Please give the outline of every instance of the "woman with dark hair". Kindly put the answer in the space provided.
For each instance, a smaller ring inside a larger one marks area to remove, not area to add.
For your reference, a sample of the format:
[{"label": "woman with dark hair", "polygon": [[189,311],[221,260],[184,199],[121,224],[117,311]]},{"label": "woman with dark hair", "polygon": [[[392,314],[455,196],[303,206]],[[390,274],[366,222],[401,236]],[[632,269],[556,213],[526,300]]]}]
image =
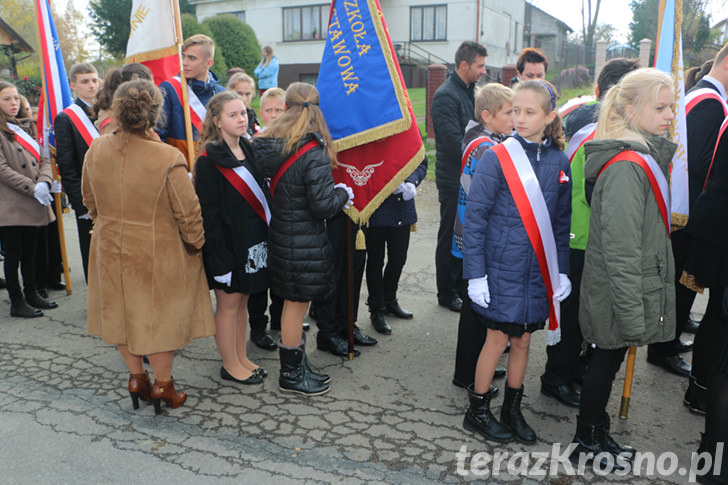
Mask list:
[{"label": "woman with dark hair", "polygon": [[[50,191],[53,181],[50,163],[42,153],[33,136],[32,121],[20,114],[21,102],[17,88],[11,83],[0,80],[0,243],[5,253],[4,268],[7,288],[11,303],[10,315],[25,318],[41,317],[43,313],[39,309],[56,308],[56,304],[41,297],[37,292],[35,269],[36,248],[39,228],[49,224],[56,219],[50,208],[52,198]],[[19,267],[23,277],[23,289],[21,289],[18,273]]]},{"label": "woman with dark hair", "polygon": [[[150,80],[135,80],[122,84],[115,93],[111,114],[117,127],[111,134],[101,136],[94,141],[86,155],[82,186],[84,202],[95,225],[90,250],[88,284],[88,328],[90,334],[102,337],[103,341],[117,346],[131,374],[128,385],[134,407],[138,409],[138,400],[153,401],[156,413],[161,412],[160,400],[173,408],[183,405],[188,394],[176,391],[171,374],[173,351],[185,346],[193,339],[215,335],[209,291],[203,268],[201,250],[205,240],[200,206],[193,186],[187,174],[187,162],[179,150],[161,142],[153,130],[163,105],[162,93]],[[156,381],[152,386],[142,360],[142,355],[147,355]]]},{"label": "woman with dark hair", "polygon": [[98,94],[97,101],[94,106],[94,110],[97,115],[97,119],[94,123],[100,134],[110,133],[114,129],[114,125],[110,116],[115,92],[122,83],[133,80],[141,79],[153,81],[153,75],[150,69],[142,64],[138,63],[131,63],[109,71]]}]

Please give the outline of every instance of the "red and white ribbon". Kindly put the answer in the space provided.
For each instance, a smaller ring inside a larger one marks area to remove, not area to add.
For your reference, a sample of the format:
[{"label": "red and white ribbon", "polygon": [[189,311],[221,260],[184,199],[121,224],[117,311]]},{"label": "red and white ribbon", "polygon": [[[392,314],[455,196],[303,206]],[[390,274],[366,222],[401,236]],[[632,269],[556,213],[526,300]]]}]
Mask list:
[{"label": "red and white ribbon", "polygon": [[15,141],[21,145],[24,148],[32,154],[36,161],[40,162],[40,147],[36,140],[31,137],[27,132],[17,125],[11,123],[7,123],[7,126],[14,132],[16,136]]},{"label": "red and white ribbon", "polygon": [[[203,122],[206,116],[206,109],[205,107],[193,91],[190,86],[187,86],[189,103],[191,110],[190,115],[193,126],[201,133]],[[174,88],[180,102],[182,104],[181,80],[179,76],[175,76],[170,81],[170,82]]]},{"label": "red and white ribbon", "polygon": [[571,163],[576,153],[584,144],[595,136],[597,123],[591,123],[586,125],[576,132],[571,138],[566,148],[565,153],[568,156],[570,164]]},{"label": "red and white ribbon", "polygon": [[507,183],[537,258],[546,289],[549,306],[549,324],[546,337],[546,345],[554,345],[561,340],[560,321],[560,303],[554,299],[554,294],[560,289],[560,282],[557,250],[550,215],[539,182],[528,158],[519,141],[514,138],[510,138],[492,148],[497,156],[503,171]]},{"label": "red and white ribbon", "polygon": [[81,135],[88,146],[90,146],[93,140],[99,137],[99,132],[93,124],[88,116],[80,106],[74,103],[63,111],[71,120],[74,126]]},{"label": "red and white ribbon", "polygon": [[[215,166],[239,193],[243,196],[254,211],[270,226],[271,214],[267,201],[263,192],[254,177],[246,167],[240,166],[232,169],[215,165]],[[202,156],[206,156],[206,152],[203,152]]]},{"label": "red and white ribbon", "polygon": [[686,115],[698,104],[704,100],[709,99],[713,99],[719,101],[722,105],[724,112],[724,116],[728,116],[728,104],[716,90],[709,88],[700,88],[692,91],[686,95]]}]

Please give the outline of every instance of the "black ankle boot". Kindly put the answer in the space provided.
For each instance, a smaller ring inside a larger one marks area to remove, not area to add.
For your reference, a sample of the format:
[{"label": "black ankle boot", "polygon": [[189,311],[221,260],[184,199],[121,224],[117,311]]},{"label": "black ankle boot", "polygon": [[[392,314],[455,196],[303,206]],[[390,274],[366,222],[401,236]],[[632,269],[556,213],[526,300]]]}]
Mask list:
[{"label": "black ankle boot", "polygon": [[26,302],[33,307],[43,309],[52,309],[57,308],[58,304],[54,301],[50,301],[45,299],[38,294],[37,290],[26,291],[25,298]]},{"label": "black ankle boot", "polygon": [[535,432],[526,422],[521,411],[521,403],[524,388],[522,385],[520,389],[511,388],[506,382],[504,401],[501,410],[501,421],[505,427],[511,430],[519,441],[525,444],[531,444],[535,443],[537,438]]},{"label": "black ankle boot", "polygon": [[304,364],[305,353],[301,347],[291,348],[280,345],[279,350],[280,364],[279,387],[281,391],[297,393],[304,395],[311,396],[324,394],[330,390],[329,386],[311,377],[311,375]]},{"label": "black ankle boot", "polygon": [[306,334],[303,333],[301,343],[298,348],[303,351],[303,365],[308,373],[310,379],[318,382],[321,384],[328,384],[331,380],[331,376],[322,372],[321,370],[316,367],[311,365],[305,352]]},{"label": "black ankle boot", "polygon": [[[588,465],[592,464],[596,456],[603,454],[599,460],[599,467],[603,470],[621,471],[626,468],[619,462],[624,459],[620,457],[619,461],[615,455],[608,451],[605,429],[603,424],[591,424],[583,422],[579,416],[577,416],[577,426],[576,433],[573,439],[573,443],[577,445],[569,457],[570,461],[575,465],[579,465],[581,456],[584,456],[583,464]],[[612,459],[610,459],[604,454],[612,454]]]},{"label": "black ankle boot", "polygon": [[375,330],[379,333],[387,335],[391,335],[392,331],[386,319],[384,309],[376,309],[370,308],[370,316],[372,324]]},{"label": "black ankle boot", "polygon": [[490,409],[490,402],[493,392],[491,391],[481,394],[476,394],[471,384],[467,389],[469,396],[469,401],[470,405],[465,415],[463,422],[463,427],[467,430],[478,433],[489,440],[505,443],[511,441],[514,437],[513,433],[506,428],[495,418]]},{"label": "black ankle boot", "polygon": [[11,300],[10,315],[14,317],[29,318],[35,318],[43,316],[43,312],[41,310],[34,308],[27,304],[23,298],[20,298]]},{"label": "black ankle boot", "polygon": [[605,412],[602,425],[605,443],[607,451],[616,457],[618,455],[622,455],[630,464],[633,462],[636,451],[635,449],[629,446],[620,444],[615,441],[610,434],[610,416]]}]

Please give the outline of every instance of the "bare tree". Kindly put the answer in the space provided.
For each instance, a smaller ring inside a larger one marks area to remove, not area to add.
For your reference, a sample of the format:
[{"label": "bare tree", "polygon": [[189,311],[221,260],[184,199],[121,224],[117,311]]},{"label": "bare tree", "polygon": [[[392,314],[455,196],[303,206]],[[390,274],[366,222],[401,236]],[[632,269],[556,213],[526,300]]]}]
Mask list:
[{"label": "bare tree", "polygon": [[[597,25],[599,11],[601,4],[601,0],[582,0],[582,34],[585,48],[587,52],[587,57],[590,64],[593,60],[591,54],[594,41],[594,37]],[[592,5],[595,8],[592,10]]]}]

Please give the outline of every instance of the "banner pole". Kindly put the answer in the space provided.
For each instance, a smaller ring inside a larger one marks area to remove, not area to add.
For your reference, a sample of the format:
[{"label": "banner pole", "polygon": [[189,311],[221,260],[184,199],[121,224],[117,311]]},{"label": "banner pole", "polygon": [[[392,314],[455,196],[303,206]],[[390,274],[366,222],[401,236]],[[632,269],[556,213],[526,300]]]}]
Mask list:
[{"label": "banner pole", "polygon": [[[53,194],[59,240],[66,291],[67,295],[72,295],[72,289],[65,237],[61,199],[60,193]],[[52,125],[54,120],[50,120],[50,106],[47,94],[47,88],[45,68],[43,56],[43,48],[41,47],[39,51],[41,74],[42,89],[41,96],[45,95],[44,109],[46,112],[46,119],[49,125]],[[51,164],[53,180],[60,180],[55,160],[55,150],[49,150],[49,161]],[[41,36],[40,27],[40,19],[39,2],[45,0],[36,0],[35,4],[36,16],[37,35],[40,43]],[[48,4],[50,10],[50,0]],[[49,141],[45,139],[46,144]]]},{"label": "banner pole", "polygon": [[353,360],[355,356],[354,353],[354,339],[353,335],[354,319],[354,281],[353,258],[354,254],[353,241],[353,222],[347,215],[346,234],[346,253],[347,273],[346,277],[347,285],[347,326],[348,348],[348,356],[349,360]]},{"label": "banner pole", "polygon": [[191,120],[189,100],[187,83],[182,66],[182,53],[183,37],[181,23],[181,15],[178,0],[172,0],[175,20],[175,30],[178,52],[179,67],[180,78],[185,126],[185,132],[187,143],[188,169],[192,171],[195,159],[193,134]]}]

